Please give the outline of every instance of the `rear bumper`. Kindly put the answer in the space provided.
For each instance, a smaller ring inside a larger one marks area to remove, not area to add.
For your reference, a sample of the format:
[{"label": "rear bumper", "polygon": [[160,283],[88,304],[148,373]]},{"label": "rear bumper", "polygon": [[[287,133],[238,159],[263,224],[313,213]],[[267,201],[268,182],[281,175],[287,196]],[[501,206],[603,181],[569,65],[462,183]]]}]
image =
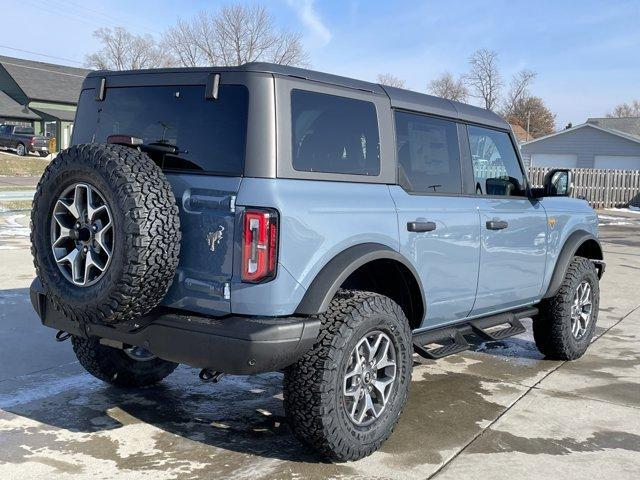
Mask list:
[{"label": "rear bumper", "polygon": [[84,328],[78,323],[68,319],[55,309],[43,290],[39,280],[35,278],[30,289],[31,301],[43,324],[49,327],[83,337],[97,337],[110,346],[134,345],[143,347],[161,358],[195,367],[232,374],[252,374],[278,370],[293,364],[314,345],[319,332],[320,320],[313,318],[291,317],[233,317],[215,318],[164,311],[153,312],[140,319],[139,324],[144,326],[131,330],[87,323]]}]

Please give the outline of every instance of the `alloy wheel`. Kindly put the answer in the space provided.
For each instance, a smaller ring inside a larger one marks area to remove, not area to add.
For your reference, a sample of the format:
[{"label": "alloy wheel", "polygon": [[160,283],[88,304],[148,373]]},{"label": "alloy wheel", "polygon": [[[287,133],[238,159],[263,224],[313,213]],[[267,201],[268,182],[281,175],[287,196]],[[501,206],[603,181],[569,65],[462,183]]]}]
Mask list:
[{"label": "alloy wheel", "polygon": [[114,246],[114,232],[111,212],[102,194],[94,187],[86,183],[76,183],[65,189],[56,202],[51,220],[51,248],[58,267],[67,280],[77,286],[84,287],[92,285],[99,281],[104,275],[111,260]]},{"label": "alloy wheel", "polygon": [[344,376],[343,383],[343,402],[348,416],[353,423],[361,427],[369,425],[375,421],[384,411],[396,386],[397,367],[396,362],[396,349],[391,339],[387,334],[380,331],[374,331],[365,335],[357,344],[351,352]]},{"label": "alloy wheel", "polygon": [[591,285],[586,281],[584,281],[579,284],[574,293],[573,302],[571,306],[571,328],[572,334],[577,341],[583,338],[587,331],[591,321],[592,313],[592,308],[593,298]]}]

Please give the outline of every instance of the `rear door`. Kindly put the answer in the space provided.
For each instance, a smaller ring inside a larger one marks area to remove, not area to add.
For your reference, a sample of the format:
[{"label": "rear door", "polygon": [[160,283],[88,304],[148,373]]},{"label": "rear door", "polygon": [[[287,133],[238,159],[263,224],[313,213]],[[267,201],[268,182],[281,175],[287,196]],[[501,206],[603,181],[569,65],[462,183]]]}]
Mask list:
[{"label": "rear door", "polygon": [[506,132],[469,125],[467,129],[472,159],[476,193],[479,203],[482,243],[480,255],[480,268],[476,300],[472,314],[479,315],[530,303],[538,299],[541,289],[545,271],[547,240],[547,215],[540,202],[527,198],[526,179],[510,135]]},{"label": "rear door", "polygon": [[[184,83],[166,83],[182,79],[180,75],[155,77],[156,84],[136,86],[140,78],[110,77],[104,101],[96,101],[93,88],[82,93],[75,124],[73,143],[106,142],[110,135],[126,135],[142,139],[144,146],[152,144],[176,147],[178,152],[174,154],[146,150],[150,157],[162,168],[172,187],[179,208],[182,237],[178,270],[169,292],[163,301],[163,305],[214,315],[230,313],[230,285],[234,272],[235,200],[244,170],[249,102],[249,89],[237,74],[223,73],[216,99],[205,97],[207,75],[202,73],[184,77]],[[153,195],[153,185],[147,194]]]},{"label": "rear door", "polygon": [[477,285],[480,251],[480,229],[476,197],[463,195],[458,126],[455,122],[412,113],[397,111],[395,114],[399,186],[391,186],[390,190],[397,209],[401,253],[411,261],[420,275],[427,303],[425,320],[422,327],[433,326],[458,320],[467,316],[473,307]]}]

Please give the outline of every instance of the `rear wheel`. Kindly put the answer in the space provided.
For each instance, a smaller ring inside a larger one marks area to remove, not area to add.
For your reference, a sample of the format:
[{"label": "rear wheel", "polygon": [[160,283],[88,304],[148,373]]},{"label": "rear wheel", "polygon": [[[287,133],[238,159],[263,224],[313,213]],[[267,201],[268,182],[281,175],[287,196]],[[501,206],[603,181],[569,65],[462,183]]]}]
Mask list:
[{"label": "rear wheel", "polygon": [[596,269],[592,262],[588,259],[583,257],[575,257],[569,266],[560,289],[554,297],[543,301],[540,306],[540,314],[534,319],[533,326],[534,339],[538,348],[547,358],[561,360],[572,360],[581,357],[589,346],[595,331],[599,305],[599,281]]},{"label": "rear wheel", "polygon": [[25,156],[26,154],[26,149],[24,145],[25,144],[19,143],[16,147],[16,154],[19,156]]},{"label": "rear wheel", "polygon": [[407,319],[399,306],[389,298],[375,293],[352,291],[340,291],[333,300],[327,312],[321,315],[322,327],[318,341],[314,348],[284,373],[284,407],[292,429],[297,438],[335,460],[357,460],[374,452],[391,434],[406,403],[412,368],[411,334]]},{"label": "rear wheel", "polygon": [[97,338],[86,339],[78,337],[72,337],[73,349],[80,363],[90,374],[103,381],[122,387],[141,387],[154,384],[162,380],[174,371],[178,364],[160,359],[142,347],[127,346],[123,349],[117,349],[100,344]]}]

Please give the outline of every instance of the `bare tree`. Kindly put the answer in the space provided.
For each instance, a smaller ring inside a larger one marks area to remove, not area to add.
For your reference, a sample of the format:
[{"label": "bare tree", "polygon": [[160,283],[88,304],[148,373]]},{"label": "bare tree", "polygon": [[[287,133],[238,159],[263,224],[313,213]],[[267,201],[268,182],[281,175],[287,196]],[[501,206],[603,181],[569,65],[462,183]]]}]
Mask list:
[{"label": "bare tree", "polygon": [[612,112],[607,114],[607,117],[611,118],[632,117],[640,117],[640,100],[634,100],[630,103],[626,103],[620,104],[615,107]]},{"label": "bare tree", "polygon": [[537,138],[555,132],[555,115],[546,106],[541,98],[533,96],[518,99],[513,106],[513,109],[508,118],[509,122],[517,124],[526,130],[533,138]]},{"label": "bare tree", "polygon": [[163,36],[162,45],[171,54],[178,65],[185,66],[210,65],[233,66],[256,61],[265,61],[288,65],[306,65],[308,61],[308,54],[302,47],[301,34],[276,28],[273,19],[265,7],[261,6],[232,5],[223,7],[217,12],[202,11],[188,20],[179,20],[175,26],[169,28]]},{"label": "bare tree", "polygon": [[497,108],[500,98],[500,92],[503,84],[502,79],[498,70],[498,56],[497,52],[483,48],[473,53],[469,59],[470,71],[464,78],[466,83],[471,90],[471,95],[482,100],[486,109],[493,110]]},{"label": "bare tree", "polygon": [[87,56],[85,60],[86,65],[91,68],[114,70],[125,70],[163,67],[169,65],[169,59],[151,35],[136,35],[121,27],[117,27],[113,29],[107,28],[100,28],[93,33],[94,37],[101,42],[102,47],[99,51]]},{"label": "bare tree", "polygon": [[194,67],[206,63],[204,51],[200,46],[199,29],[194,27],[194,22],[188,22],[178,19],[177,24],[165,31],[162,41],[162,45],[173,58],[175,64],[185,67]]},{"label": "bare tree", "polygon": [[393,87],[400,88],[406,88],[405,81],[397,77],[390,73],[386,73],[382,74],[377,74],[377,82],[380,84]]},{"label": "bare tree", "polygon": [[538,74],[530,70],[524,69],[514,75],[510,83],[510,87],[505,100],[505,104],[503,108],[502,115],[506,117],[510,116],[517,103],[521,100],[528,97],[529,93],[528,89],[537,75]]},{"label": "bare tree", "polygon": [[469,94],[468,90],[462,78],[456,80],[451,73],[445,72],[438,77],[430,82],[427,88],[428,92],[436,96],[454,101],[467,102]]}]

